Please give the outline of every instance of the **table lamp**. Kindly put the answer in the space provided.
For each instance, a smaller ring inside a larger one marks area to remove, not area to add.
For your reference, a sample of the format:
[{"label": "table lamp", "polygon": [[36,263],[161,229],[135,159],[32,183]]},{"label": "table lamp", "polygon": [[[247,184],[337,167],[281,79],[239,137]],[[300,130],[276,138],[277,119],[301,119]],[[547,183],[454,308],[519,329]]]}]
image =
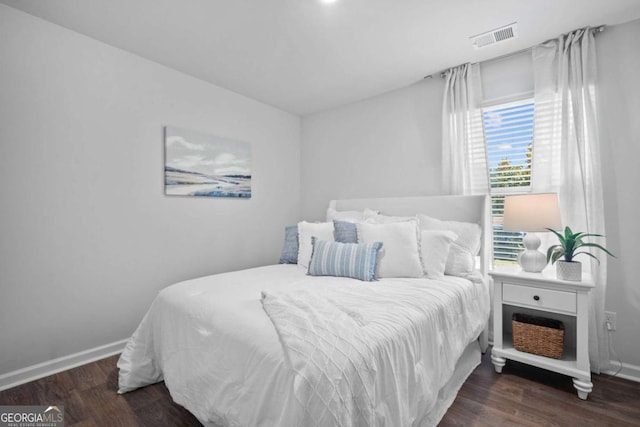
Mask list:
[{"label": "table lamp", "polygon": [[547,264],[546,255],[538,250],[542,240],[530,232],[547,232],[547,228],[560,229],[561,225],[558,197],[556,193],[540,193],[538,194],[514,195],[505,196],[504,207],[503,230],[510,231],[527,232],[523,240],[525,250],[519,254],[518,261],[523,271],[537,273],[542,271]]}]

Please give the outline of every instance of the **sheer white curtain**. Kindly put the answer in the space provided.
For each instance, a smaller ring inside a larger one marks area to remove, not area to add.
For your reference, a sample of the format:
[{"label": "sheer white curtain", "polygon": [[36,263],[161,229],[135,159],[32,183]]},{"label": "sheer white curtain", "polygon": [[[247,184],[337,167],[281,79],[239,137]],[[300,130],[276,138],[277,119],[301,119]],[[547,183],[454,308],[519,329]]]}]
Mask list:
[{"label": "sheer white curtain", "polygon": [[[596,57],[594,29],[587,28],[578,30],[532,48],[535,82],[535,120],[532,171],[532,191],[537,192],[556,191],[559,195],[563,225],[568,225],[575,231],[604,234],[605,230],[601,168],[596,101]],[[583,269],[591,273],[596,283],[590,299],[589,341],[591,369],[596,373],[609,366],[609,355],[606,332],[604,326],[604,311],[607,261],[605,253],[594,253],[600,260],[600,264],[586,256],[582,259]],[[606,244],[603,238],[596,243]]]},{"label": "sheer white curtain", "polygon": [[443,104],[443,141],[442,146],[443,194],[486,194],[489,190],[489,184],[487,160],[483,131],[481,106],[482,96],[479,64],[466,64],[450,69],[446,73],[446,83]]}]

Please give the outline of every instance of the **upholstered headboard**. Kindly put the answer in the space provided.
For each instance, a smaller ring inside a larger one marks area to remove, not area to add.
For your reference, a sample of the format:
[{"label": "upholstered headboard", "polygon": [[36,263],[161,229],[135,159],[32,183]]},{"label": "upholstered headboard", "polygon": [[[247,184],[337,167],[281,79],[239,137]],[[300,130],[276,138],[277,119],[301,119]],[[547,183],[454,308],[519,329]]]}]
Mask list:
[{"label": "upholstered headboard", "polygon": [[356,199],[332,200],[329,206],[339,211],[372,209],[386,215],[403,216],[412,216],[420,213],[443,220],[451,220],[478,223],[482,229],[482,244],[480,252],[480,270],[485,276],[490,269],[492,256],[492,233],[490,203],[490,197],[485,195],[472,195],[470,196],[438,196]]}]

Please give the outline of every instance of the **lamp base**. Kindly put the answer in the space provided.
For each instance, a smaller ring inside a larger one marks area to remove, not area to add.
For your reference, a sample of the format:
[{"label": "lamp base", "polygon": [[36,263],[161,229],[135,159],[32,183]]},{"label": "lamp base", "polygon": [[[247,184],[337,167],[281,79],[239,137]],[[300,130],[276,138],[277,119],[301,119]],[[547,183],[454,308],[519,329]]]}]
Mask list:
[{"label": "lamp base", "polygon": [[524,245],[526,249],[518,255],[518,261],[523,271],[535,273],[540,273],[547,266],[547,260],[545,255],[538,250],[541,243],[541,241],[537,236],[527,233],[523,240]]}]

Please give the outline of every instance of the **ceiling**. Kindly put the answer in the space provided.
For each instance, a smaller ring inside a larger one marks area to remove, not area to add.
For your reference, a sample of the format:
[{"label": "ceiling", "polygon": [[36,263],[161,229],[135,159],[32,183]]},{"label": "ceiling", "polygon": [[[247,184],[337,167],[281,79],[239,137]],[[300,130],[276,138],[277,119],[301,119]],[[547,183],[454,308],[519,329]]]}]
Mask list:
[{"label": "ceiling", "polygon": [[[246,96],[299,115],[306,115],[366,98],[417,82],[425,76],[465,62],[475,62],[526,48],[573,29],[589,25],[616,24],[640,18],[640,0],[344,0],[329,4],[313,0],[0,0],[6,4],[62,26]],[[518,37],[477,51],[472,46],[468,37],[514,22],[518,22]]]}]

